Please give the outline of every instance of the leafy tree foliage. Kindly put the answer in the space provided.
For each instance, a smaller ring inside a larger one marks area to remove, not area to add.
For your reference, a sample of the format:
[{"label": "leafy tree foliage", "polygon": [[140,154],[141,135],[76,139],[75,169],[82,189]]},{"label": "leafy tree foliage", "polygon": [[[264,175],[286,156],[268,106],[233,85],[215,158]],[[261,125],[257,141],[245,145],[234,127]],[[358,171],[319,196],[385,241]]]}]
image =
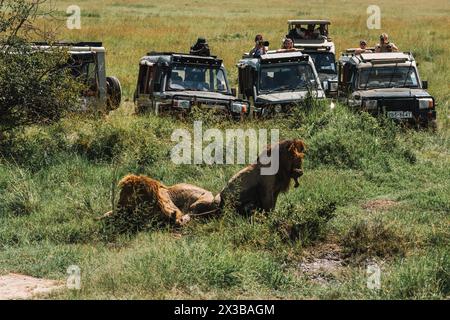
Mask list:
[{"label": "leafy tree foliage", "polygon": [[70,69],[66,67],[69,57],[66,48],[51,46],[45,49],[35,47],[30,40],[38,38],[46,42],[51,42],[49,36],[40,31],[36,26],[38,19],[49,14],[42,13],[42,8],[47,0],[0,0],[0,133],[8,131],[28,125],[42,123],[46,124],[59,119],[68,111],[80,103],[81,86],[70,74]]}]

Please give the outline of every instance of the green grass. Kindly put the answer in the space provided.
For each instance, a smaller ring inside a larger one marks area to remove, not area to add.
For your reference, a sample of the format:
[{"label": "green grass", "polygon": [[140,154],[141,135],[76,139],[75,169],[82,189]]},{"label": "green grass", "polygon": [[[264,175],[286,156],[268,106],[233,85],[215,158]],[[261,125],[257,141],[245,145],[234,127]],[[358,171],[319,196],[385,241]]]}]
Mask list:
[{"label": "green grass", "polygon": [[[195,114],[186,121],[131,114],[132,104],[126,101],[120,109],[103,118],[74,115],[49,126],[31,127],[13,136],[4,136],[0,142],[0,274],[15,272],[65,281],[67,266],[79,264],[82,274],[82,289],[78,291],[63,290],[50,298],[87,299],[229,298],[410,299],[448,299],[450,295],[450,207],[449,58],[448,10],[445,1],[433,0],[426,3],[418,1],[380,1],[383,28],[401,48],[414,51],[422,78],[429,80],[430,91],[437,99],[439,128],[437,133],[401,129],[382,119],[375,119],[365,114],[354,114],[339,104],[333,111],[320,107],[310,112],[299,112],[295,118],[237,123],[226,121],[217,122],[209,116]],[[223,217],[205,222],[194,220],[187,228],[175,229],[169,226],[151,227],[134,235],[115,235],[94,218],[109,210],[117,181],[127,173],[145,174],[169,184],[181,182],[193,183],[217,193],[242,165],[175,165],[170,160],[171,132],[179,127],[191,130],[193,119],[204,119],[204,128],[279,128],[281,138],[303,138],[308,146],[304,175],[300,180],[300,187],[280,196],[275,211],[267,216],[258,213],[251,219],[242,218],[228,210]],[[316,2],[299,6],[295,1],[269,1],[263,6],[253,1],[232,1],[223,6],[205,0],[189,3],[179,0],[162,3],[129,0],[125,1],[78,1],[83,17],[81,30],[62,30],[62,38],[73,40],[103,40],[107,51],[107,73],[118,75],[124,87],[125,100],[131,99],[136,79],[138,58],[151,49],[185,51],[200,35],[208,38],[214,53],[224,58],[232,84],[236,85],[236,63],[242,53],[251,46],[254,34],[261,32],[273,43],[278,43],[286,30],[288,18],[330,18],[338,52],[357,43],[361,36],[374,43],[381,30],[367,30],[365,26],[367,2]],[[327,252],[328,245],[339,248],[343,266],[322,282],[315,281],[298,266],[304,257]],[[382,268],[381,290],[369,290],[366,285],[366,263],[375,260]],[[388,199],[396,205],[370,210],[365,206],[372,201]],[[57,7],[61,13],[72,1],[59,1]]]},{"label": "green grass", "polygon": [[[120,177],[130,172],[150,175],[169,184],[183,181],[194,183],[217,193],[240,165],[174,165],[170,160],[170,131],[180,127],[192,130],[191,123],[163,117],[129,115],[125,107],[104,119],[72,117],[50,126],[30,128],[2,142],[3,159],[0,168],[0,273],[17,272],[65,280],[67,266],[77,263],[82,269],[82,290],[77,292],[63,291],[52,297],[65,298],[393,298],[448,298],[450,202],[449,142],[446,132],[407,131],[363,114],[354,114],[341,105],[334,110],[323,108],[313,112],[301,112],[293,119],[237,123],[210,120],[204,127],[234,128],[280,128],[281,138],[302,137],[309,146],[300,187],[280,196],[276,210],[267,216],[258,214],[251,219],[241,218],[228,210],[223,217],[206,222],[196,221],[182,230],[167,226],[151,227],[135,235],[115,235],[94,218],[110,210],[113,187]],[[340,247],[344,268],[326,284],[318,284],[298,268],[301,258],[319,249],[323,243],[332,243]],[[382,262],[383,276],[382,290],[374,292],[365,287],[365,262],[373,258]],[[363,205],[373,199],[391,199],[396,205],[384,210],[367,211]]]}]

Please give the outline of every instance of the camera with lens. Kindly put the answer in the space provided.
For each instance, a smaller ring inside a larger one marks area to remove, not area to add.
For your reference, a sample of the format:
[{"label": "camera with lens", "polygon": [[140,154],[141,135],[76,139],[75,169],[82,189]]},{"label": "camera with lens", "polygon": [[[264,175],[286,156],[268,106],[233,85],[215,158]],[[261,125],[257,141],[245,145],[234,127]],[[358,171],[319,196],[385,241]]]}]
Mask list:
[{"label": "camera with lens", "polygon": [[258,45],[262,45],[266,47],[270,46],[269,45],[269,41],[260,40],[256,43],[258,43]]}]

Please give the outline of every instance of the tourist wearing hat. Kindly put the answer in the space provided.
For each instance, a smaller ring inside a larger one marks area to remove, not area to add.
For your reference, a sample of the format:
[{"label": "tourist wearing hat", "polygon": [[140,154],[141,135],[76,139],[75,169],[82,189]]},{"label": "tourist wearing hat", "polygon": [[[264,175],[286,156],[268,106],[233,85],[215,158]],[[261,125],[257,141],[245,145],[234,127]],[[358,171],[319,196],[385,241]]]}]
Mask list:
[{"label": "tourist wearing hat", "polygon": [[355,51],[355,54],[366,53],[372,52],[372,50],[368,49],[367,46],[367,41],[365,40],[360,40],[359,49],[358,47]]}]

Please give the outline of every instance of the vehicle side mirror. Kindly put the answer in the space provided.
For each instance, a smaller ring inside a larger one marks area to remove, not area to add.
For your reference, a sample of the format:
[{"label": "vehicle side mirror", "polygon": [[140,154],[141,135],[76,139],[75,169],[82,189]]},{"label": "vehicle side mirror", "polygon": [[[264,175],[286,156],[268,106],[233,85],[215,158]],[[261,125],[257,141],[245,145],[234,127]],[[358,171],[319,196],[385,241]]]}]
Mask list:
[{"label": "vehicle side mirror", "polygon": [[235,98],[237,95],[237,89],[235,88],[231,88],[231,93]]},{"label": "vehicle side mirror", "polygon": [[422,88],[424,89],[428,89],[428,81],[424,80],[423,82],[422,80]]}]

